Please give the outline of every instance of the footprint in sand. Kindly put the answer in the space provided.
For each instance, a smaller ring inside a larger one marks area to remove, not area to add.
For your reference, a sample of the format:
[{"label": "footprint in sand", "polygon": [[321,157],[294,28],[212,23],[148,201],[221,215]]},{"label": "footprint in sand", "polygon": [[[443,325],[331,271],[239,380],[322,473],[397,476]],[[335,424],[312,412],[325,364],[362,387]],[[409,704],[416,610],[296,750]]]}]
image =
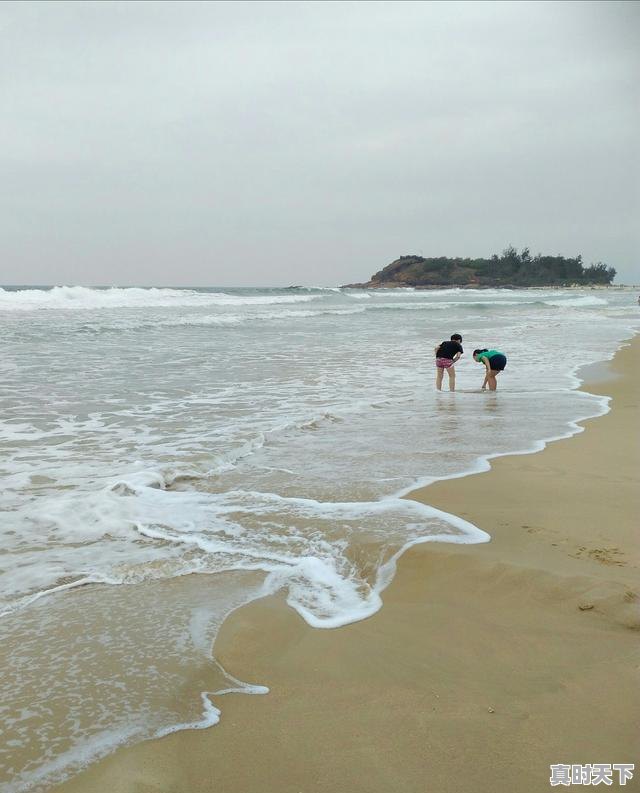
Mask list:
[{"label": "footprint in sand", "polygon": [[588,548],[580,545],[575,556],[580,558],[585,555],[594,560],[607,565],[625,566],[628,563],[619,557],[625,556],[617,547],[608,547],[588,549]]}]

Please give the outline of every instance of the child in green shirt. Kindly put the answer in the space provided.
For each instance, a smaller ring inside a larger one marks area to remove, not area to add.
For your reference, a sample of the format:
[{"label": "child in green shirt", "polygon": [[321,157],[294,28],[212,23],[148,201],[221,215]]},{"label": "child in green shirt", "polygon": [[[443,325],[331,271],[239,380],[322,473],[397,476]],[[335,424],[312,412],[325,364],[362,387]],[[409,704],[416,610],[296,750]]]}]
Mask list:
[{"label": "child in green shirt", "polygon": [[497,388],[496,376],[506,367],[507,359],[503,353],[497,350],[491,350],[484,348],[474,350],[473,354],[473,358],[476,362],[484,364],[486,368],[484,380],[482,386],[482,391],[488,386],[490,391],[495,391]]}]

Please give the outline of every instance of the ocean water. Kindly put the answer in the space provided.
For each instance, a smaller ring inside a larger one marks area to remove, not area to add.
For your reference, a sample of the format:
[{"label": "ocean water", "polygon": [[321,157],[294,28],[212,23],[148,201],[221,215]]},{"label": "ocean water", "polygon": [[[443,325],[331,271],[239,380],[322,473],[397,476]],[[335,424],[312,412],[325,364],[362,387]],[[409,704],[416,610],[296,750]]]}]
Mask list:
[{"label": "ocean water", "polygon": [[[255,289],[83,288],[0,288],[1,373],[0,436],[0,788],[7,791],[43,789],[120,745],[179,729],[209,726],[219,720],[224,692],[266,693],[258,681],[238,681],[217,663],[211,647],[220,624],[233,609],[263,594],[282,591],[299,616],[316,628],[335,628],[378,611],[399,555],[412,544],[430,541],[473,543],[489,541],[489,534],[457,516],[402,498],[416,486],[485,469],[491,456],[541,448],[545,441],[578,432],[575,421],[607,411],[607,400],[577,390],[579,366],[608,359],[637,330],[640,313],[632,290],[522,290],[362,291],[333,288]],[[463,334],[465,355],[457,367],[458,392],[434,392],[433,347],[454,332]],[[509,356],[496,393],[479,392],[484,370],[470,358],[473,347],[496,347]]]}]

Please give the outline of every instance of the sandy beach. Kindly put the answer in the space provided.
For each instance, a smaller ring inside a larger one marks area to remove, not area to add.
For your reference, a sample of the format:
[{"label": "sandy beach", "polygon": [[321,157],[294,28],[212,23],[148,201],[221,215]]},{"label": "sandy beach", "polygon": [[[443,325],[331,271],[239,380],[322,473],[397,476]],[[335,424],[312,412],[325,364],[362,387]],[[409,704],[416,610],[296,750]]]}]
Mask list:
[{"label": "sandy beach", "polygon": [[[215,645],[215,656],[230,673],[243,680],[270,686],[267,696],[226,695],[216,702],[223,710],[220,724],[208,730],[183,732],[118,751],[56,789],[61,793],[180,793],[206,791],[230,793],[286,793],[335,792],[535,793],[549,789],[550,763],[638,763],[640,715],[638,637],[640,626],[638,515],[640,504],[639,392],[640,339],[635,339],[609,363],[591,369],[584,390],[613,397],[609,414],[584,423],[585,432],[548,445],[541,453],[497,458],[489,472],[438,483],[411,495],[436,507],[460,515],[491,534],[492,542],[481,545],[424,544],[402,556],[395,578],[384,594],[384,608],[370,619],[336,630],[313,630],[278,597],[269,597],[238,610],[225,623]],[[627,790],[640,789],[640,769]]]}]

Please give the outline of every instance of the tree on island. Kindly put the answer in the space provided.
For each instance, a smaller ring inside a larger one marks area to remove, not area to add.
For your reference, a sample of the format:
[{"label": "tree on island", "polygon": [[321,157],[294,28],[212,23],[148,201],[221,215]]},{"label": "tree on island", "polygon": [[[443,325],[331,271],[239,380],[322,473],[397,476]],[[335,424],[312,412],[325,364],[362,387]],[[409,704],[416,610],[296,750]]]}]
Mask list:
[{"label": "tree on island", "polygon": [[391,286],[511,286],[515,287],[536,286],[610,285],[616,274],[616,269],[601,262],[584,267],[581,255],[571,258],[538,254],[533,257],[527,247],[519,253],[513,246],[508,246],[499,257],[496,253],[489,259],[452,258],[444,257],[427,258],[414,255],[402,256],[375,274],[367,284],[351,285],[373,287],[386,285]]}]

